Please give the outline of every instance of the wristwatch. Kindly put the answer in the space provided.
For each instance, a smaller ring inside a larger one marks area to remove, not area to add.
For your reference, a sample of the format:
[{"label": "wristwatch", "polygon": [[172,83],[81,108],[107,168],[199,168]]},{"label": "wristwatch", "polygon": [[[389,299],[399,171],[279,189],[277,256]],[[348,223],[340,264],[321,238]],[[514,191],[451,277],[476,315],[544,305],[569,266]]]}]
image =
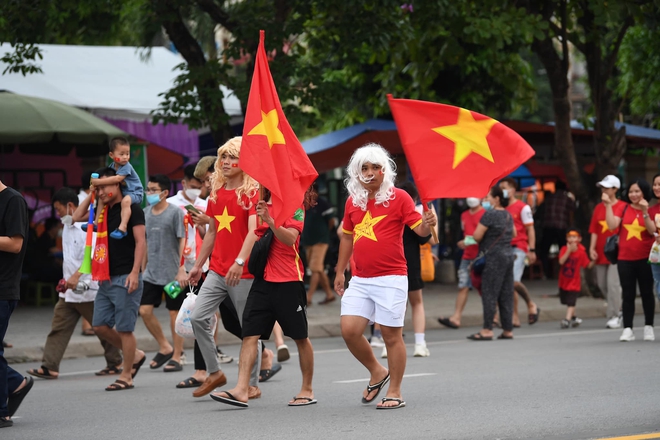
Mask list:
[{"label": "wristwatch", "polygon": [[643,219],[645,219],[649,218],[649,215],[647,214],[643,214]]},{"label": "wristwatch", "polygon": [[242,267],[243,265],[244,267],[245,262],[244,260],[240,258],[236,258],[235,261],[236,264]]},{"label": "wristwatch", "polygon": [[535,252],[535,248],[529,248],[529,252]]}]

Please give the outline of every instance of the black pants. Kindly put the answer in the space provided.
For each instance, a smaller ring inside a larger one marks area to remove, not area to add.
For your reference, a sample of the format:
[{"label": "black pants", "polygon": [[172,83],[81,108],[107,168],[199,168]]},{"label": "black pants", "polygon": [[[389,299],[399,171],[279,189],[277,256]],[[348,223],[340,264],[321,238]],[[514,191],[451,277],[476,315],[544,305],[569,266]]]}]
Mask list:
[{"label": "black pants", "polygon": [[538,254],[542,262],[544,271],[546,278],[552,278],[554,275],[550,264],[549,251],[552,244],[557,244],[560,248],[566,244],[566,229],[552,228],[543,228],[541,242],[538,249]]},{"label": "black pants", "polygon": [[492,330],[494,317],[498,307],[500,312],[500,322],[503,330],[510,332],[513,328],[512,318],[513,314],[513,293],[514,289],[513,274],[513,265],[514,259],[513,255],[505,255],[492,253],[487,255],[485,265],[482,276],[482,300],[484,321],[483,328]]},{"label": "black pants", "polygon": [[655,306],[655,300],[653,290],[653,277],[650,265],[648,263],[646,258],[642,260],[628,261],[623,261],[619,260],[617,265],[622,289],[622,301],[623,323],[624,328],[632,328],[635,311],[635,301],[637,284],[639,287],[645,318],[645,325],[649,325],[653,326],[654,322]]}]

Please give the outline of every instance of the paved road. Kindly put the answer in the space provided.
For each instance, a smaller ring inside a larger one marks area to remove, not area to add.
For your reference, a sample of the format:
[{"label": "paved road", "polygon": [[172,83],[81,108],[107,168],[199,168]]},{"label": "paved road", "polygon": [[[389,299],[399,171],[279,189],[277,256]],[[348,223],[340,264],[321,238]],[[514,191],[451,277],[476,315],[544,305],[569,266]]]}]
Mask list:
[{"label": "paved road", "polygon": [[[175,390],[174,384],[192,371],[192,365],[186,365],[183,373],[168,374],[144,368],[137,377],[135,390],[109,393],[102,390],[111,380],[94,376],[92,372],[103,366],[102,357],[65,360],[62,364],[62,376],[56,381],[38,381],[15,417],[15,427],[1,430],[1,440],[26,439],[106,439],[129,438],[156,439],[188,438],[355,439],[373,438],[434,439],[589,439],[657,431],[660,426],[658,417],[660,352],[660,342],[641,342],[641,336],[633,343],[618,343],[619,330],[603,330],[602,319],[586,320],[580,329],[560,330],[557,322],[542,323],[518,330],[514,341],[472,342],[464,337],[476,328],[451,331],[431,330],[427,335],[431,358],[413,358],[411,346],[403,391],[408,407],[393,411],[377,411],[374,405],[361,405],[360,396],[369,376],[348,352],[340,338],[315,339],[316,363],[315,392],[320,404],[301,408],[288,408],[285,402],[298,391],[300,376],[295,355],[272,380],[262,385],[263,398],[250,402],[250,409],[237,409],[217,403],[208,398],[193,399],[190,390]],[[237,367],[235,362],[224,367],[232,386],[236,378]],[[35,362],[16,365],[22,370],[38,366]],[[225,352],[238,354],[238,346],[227,346]],[[412,342],[412,334],[407,334],[407,342]]]}]

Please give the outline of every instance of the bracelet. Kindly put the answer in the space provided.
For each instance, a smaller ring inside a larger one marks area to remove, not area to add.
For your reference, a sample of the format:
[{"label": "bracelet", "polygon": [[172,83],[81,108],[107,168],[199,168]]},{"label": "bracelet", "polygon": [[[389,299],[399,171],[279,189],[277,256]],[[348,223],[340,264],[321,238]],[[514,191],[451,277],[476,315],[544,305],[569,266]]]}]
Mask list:
[{"label": "bracelet", "polygon": [[535,248],[531,248],[530,247],[529,252],[534,252],[535,254]]}]

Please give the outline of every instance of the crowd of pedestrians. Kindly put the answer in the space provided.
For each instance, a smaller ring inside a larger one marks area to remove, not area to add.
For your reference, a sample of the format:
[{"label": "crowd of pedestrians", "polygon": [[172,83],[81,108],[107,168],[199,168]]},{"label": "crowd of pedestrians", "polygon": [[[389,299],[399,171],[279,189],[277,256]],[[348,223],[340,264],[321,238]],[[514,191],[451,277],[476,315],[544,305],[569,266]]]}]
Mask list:
[{"label": "crowd of pedestrians", "polygon": [[[186,361],[182,337],[175,332],[175,322],[188,291],[197,296],[190,320],[195,335],[193,376],[178,382],[176,388],[193,388],[193,398],[208,395],[217,402],[245,408],[262,394],[259,385],[282,369],[264,343],[273,334],[280,363],[290,358],[283,334],[293,340],[298,349],[302,382],[288,406],[305,406],[318,403],[313,391],[314,351],[308,336],[307,311],[319,286],[325,295],[319,306],[341,298],[341,333],[349,351],[371,374],[361,401],[366,404],[377,401],[377,410],[399,409],[406,405],[401,389],[407,357],[402,331],[408,300],[412,310],[415,357],[428,357],[419,245],[438,242],[436,211],[422,205],[412,182],[395,186],[396,165],[381,146],[372,143],[356,150],[347,165],[346,188],[349,196],[337,232],[340,242],[334,283],[328,278],[326,255],[336,221],[334,208],[310,186],[298,208],[281,226],[275,227],[268,191],[239,168],[241,137],[235,137],[219,148],[217,156],[208,156],[185,168],[181,191],[171,196],[172,181],[164,175],[149,176],[145,191],[135,181],[125,138],[111,141],[112,166],[98,170],[89,190],[59,189],[51,201],[63,225],[62,285],[40,368],[30,369],[26,378],[8,366],[0,351],[0,427],[13,425],[11,418],[33,385],[33,378],[58,379],[60,361],[81,316],[89,322],[104,349],[106,366],[95,374],[117,378],[104,389],[120,392],[134,388],[134,380],[147,358],[133,335],[138,315],[160,347],[149,366],[167,372],[181,372]],[[571,227],[570,215],[576,202],[561,183],[547,199],[540,256],[547,273],[551,273],[550,245],[558,245],[560,301],[567,309],[561,328],[577,327],[576,303],[582,288],[581,268],[596,266],[598,284],[608,301],[607,328],[624,328],[620,341],[634,341],[633,322],[637,287],[644,307],[644,340],[654,340],[655,287],[660,283],[660,267],[647,264],[652,245],[659,243],[660,205],[648,206],[652,197],[660,198],[660,175],[650,185],[639,178],[628,187],[627,202],[617,199],[620,179],[609,175],[599,183],[603,201],[596,206],[589,229],[589,249],[584,248],[580,231]],[[530,326],[538,321],[540,310],[521,281],[526,265],[536,262],[536,237],[531,207],[516,198],[517,181],[507,178],[489,190],[485,198],[467,198],[468,208],[461,216],[463,258],[458,269],[458,292],[454,314],[438,319],[443,326],[458,329],[470,288],[480,292],[483,306],[483,328],[467,338],[476,341],[493,341],[495,326],[503,329],[496,339],[513,339],[514,328],[521,326],[516,307],[519,295],[526,302]],[[20,194],[0,183],[0,339],[4,339],[10,317],[20,296],[19,282],[28,236],[27,208]],[[94,254],[94,260],[107,266],[108,280],[97,282],[82,272],[86,244],[83,224],[95,196],[99,208],[93,225],[97,240],[109,238],[103,252]],[[234,361],[216,346],[216,317],[229,332],[242,339],[236,386],[218,390],[229,382],[220,365]],[[170,331],[164,331],[153,312],[164,301],[169,315]],[[615,259],[604,251],[614,235],[619,237]],[[372,347],[381,344],[387,367],[378,361]],[[371,344],[363,334],[371,322],[375,325]],[[304,285],[305,270],[310,276],[309,290]],[[143,210],[139,204],[144,194],[148,206]],[[384,399],[376,399],[389,383]]]}]

